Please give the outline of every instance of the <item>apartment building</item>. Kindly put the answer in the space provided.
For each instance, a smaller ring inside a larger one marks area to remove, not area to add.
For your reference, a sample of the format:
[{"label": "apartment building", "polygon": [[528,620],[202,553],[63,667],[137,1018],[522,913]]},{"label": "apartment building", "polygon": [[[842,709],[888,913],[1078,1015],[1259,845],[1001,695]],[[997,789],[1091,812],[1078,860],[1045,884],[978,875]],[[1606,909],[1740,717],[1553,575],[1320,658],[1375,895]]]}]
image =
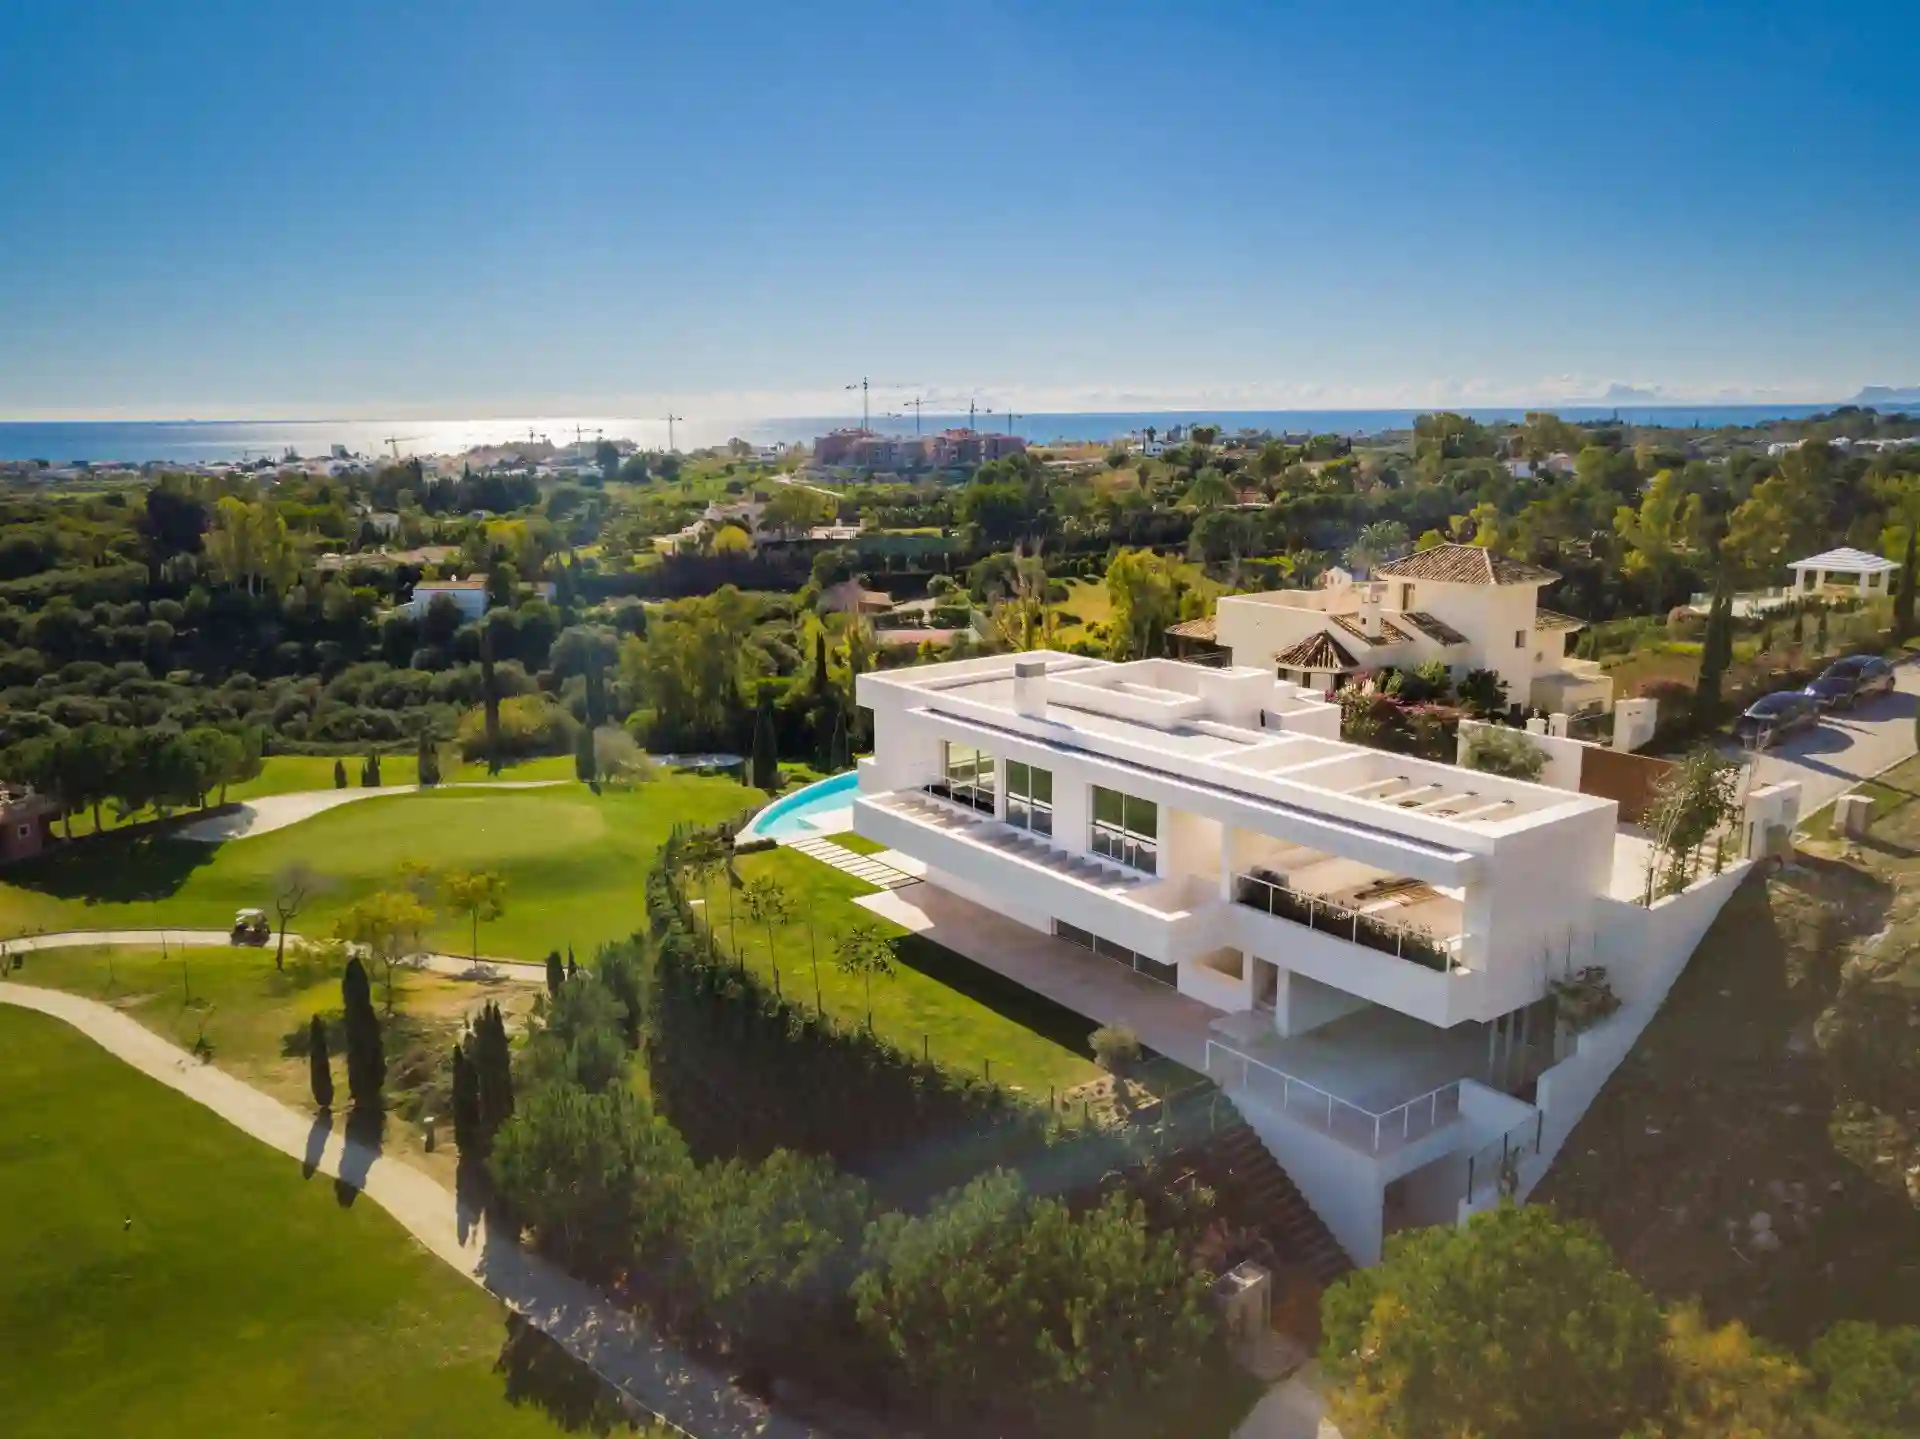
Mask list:
[{"label": "apartment building", "polygon": [[1023,981],[1102,1023],[1129,1022],[1149,1045],[1217,1078],[1357,1262],[1372,1262],[1395,1224],[1449,1219],[1491,1180],[1484,1149],[1497,1141],[1540,1155],[1571,1126],[1571,1102],[1550,1120],[1524,1094],[1567,1054],[1549,1002],[1550,980],[1610,954],[1622,989],[1643,998],[1668,983],[1699,935],[1668,915],[1655,935],[1639,917],[1647,841],[1621,829],[1614,801],[1340,742],[1337,707],[1265,666],[1216,669],[1162,659],[1120,664],[1043,651],[860,675],[857,698],[874,716],[875,753],[860,763],[853,826],[935,887],[960,947],[990,963],[1020,950]]},{"label": "apartment building", "polygon": [[1567,656],[1567,642],[1585,623],[1539,605],[1539,591],[1560,579],[1557,574],[1472,545],[1443,544],[1376,567],[1369,581],[1357,582],[1343,570],[1332,570],[1319,588],[1222,597],[1214,618],[1214,642],[1231,651],[1234,664],[1271,670],[1279,676],[1326,693],[1380,668],[1408,669],[1436,660],[1447,664],[1456,677],[1478,668],[1500,675],[1510,704],[1559,714],[1604,709],[1612,698],[1612,680],[1594,663]]}]

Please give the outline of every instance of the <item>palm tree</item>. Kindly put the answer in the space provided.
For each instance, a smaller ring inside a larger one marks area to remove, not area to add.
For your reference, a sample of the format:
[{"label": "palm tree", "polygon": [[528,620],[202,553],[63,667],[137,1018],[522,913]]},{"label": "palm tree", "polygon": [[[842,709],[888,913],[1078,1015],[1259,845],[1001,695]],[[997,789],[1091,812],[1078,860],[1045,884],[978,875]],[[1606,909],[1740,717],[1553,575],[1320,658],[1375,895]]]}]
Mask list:
[{"label": "palm tree", "polygon": [[1363,578],[1369,574],[1375,563],[1393,555],[1408,544],[1408,533],[1404,525],[1396,521],[1377,521],[1364,526],[1347,550],[1345,557],[1349,567],[1355,574]]}]

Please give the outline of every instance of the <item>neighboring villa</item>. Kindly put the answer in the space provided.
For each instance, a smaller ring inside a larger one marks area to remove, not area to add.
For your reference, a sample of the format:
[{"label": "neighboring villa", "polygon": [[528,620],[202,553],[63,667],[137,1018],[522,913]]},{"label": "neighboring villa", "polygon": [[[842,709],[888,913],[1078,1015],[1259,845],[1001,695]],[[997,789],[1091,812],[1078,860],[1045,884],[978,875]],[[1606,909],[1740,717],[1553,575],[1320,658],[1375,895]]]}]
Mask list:
[{"label": "neighboring villa", "polygon": [[1512,706],[1566,714],[1605,709],[1612,697],[1612,681],[1595,663],[1566,656],[1567,639],[1585,622],[1538,606],[1539,590],[1559,580],[1556,574],[1473,545],[1443,544],[1376,567],[1369,582],[1359,582],[1335,568],[1319,589],[1274,591],[1221,597],[1208,635],[1192,624],[1179,628],[1180,637],[1208,639],[1231,653],[1233,664],[1261,669],[1325,694],[1385,667],[1408,669],[1436,660],[1448,665],[1456,679],[1475,668],[1497,672]]},{"label": "neighboring villa", "polygon": [[[1615,800],[1579,791],[1595,746],[1536,732],[1557,788],[1340,742],[1337,708],[1269,667],[1214,668],[1162,659],[1121,664],[1040,651],[860,675],[857,699],[874,715],[874,755],[860,762],[854,825],[927,883],[883,898],[923,906],[923,929],[1099,1023],[1128,1023],[1149,1046],[1217,1079],[1355,1261],[1377,1261],[1384,1233],[1405,1224],[1448,1221],[1493,1197],[1503,1152],[1512,1155],[1520,1190],[1529,1189],[1657,1004],[1737,878],[1795,817],[1797,786],[1753,794],[1720,872],[1649,908],[1643,903],[1649,841],[1620,824]],[[1439,607],[1453,590],[1488,593],[1522,632],[1544,572],[1510,570],[1480,551],[1484,579],[1413,577],[1418,605]],[[1549,980],[1602,963],[1622,1011],[1578,1040],[1557,1027]],[[1610,764],[1659,764],[1608,752]]]}]

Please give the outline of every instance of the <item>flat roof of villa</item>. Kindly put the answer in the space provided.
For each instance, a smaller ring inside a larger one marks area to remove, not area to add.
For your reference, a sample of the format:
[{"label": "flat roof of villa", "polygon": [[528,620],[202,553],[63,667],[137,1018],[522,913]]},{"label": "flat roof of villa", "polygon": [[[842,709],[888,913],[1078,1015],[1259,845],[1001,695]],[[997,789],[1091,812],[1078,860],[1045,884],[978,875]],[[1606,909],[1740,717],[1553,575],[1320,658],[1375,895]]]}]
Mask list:
[{"label": "flat roof of villa", "polygon": [[[1517,821],[1521,828],[1612,801],[1300,732],[1227,723],[1210,695],[1247,685],[1267,704],[1276,682],[1267,670],[1243,667],[1209,668],[1163,659],[1120,663],[1045,651],[862,674],[861,684],[900,689],[915,697],[914,709],[970,726],[990,726],[1044,745],[1077,750],[1178,781],[1231,792],[1251,801],[1290,803],[1392,829],[1402,815],[1484,834]],[[1016,702],[1015,660],[1044,662],[1045,715],[1021,714]]]}]

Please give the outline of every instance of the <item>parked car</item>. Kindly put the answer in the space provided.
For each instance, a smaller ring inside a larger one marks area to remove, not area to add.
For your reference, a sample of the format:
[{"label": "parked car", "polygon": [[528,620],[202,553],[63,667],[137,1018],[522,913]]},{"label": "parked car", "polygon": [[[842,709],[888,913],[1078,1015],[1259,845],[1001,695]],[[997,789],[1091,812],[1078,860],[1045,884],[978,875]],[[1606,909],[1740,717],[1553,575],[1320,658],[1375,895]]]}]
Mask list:
[{"label": "parked car", "polygon": [[1734,735],[1741,743],[1752,749],[1765,748],[1790,734],[1816,727],[1821,715],[1820,702],[1804,690],[1773,692],[1754,702],[1734,723]]},{"label": "parked car", "polygon": [[1852,656],[1836,661],[1806,687],[1805,692],[1815,698],[1823,710],[1852,709],[1860,700],[1893,691],[1895,680],[1893,666],[1878,656]]}]

